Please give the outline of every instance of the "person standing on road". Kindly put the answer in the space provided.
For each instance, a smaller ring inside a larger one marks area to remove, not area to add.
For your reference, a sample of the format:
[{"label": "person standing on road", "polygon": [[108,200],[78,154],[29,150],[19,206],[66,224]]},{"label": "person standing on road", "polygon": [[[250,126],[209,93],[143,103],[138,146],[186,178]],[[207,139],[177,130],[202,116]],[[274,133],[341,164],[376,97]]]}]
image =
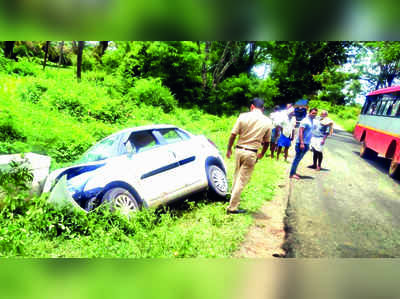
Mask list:
[{"label": "person standing on road", "polygon": [[[271,139],[272,121],[263,113],[264,109],[264,101],[258,98],[254,98],[250,107],[250,112],[240,114],[231,132],[227,148],[226,156],[229,160],[232,154],[232,147],[237,136],[239,136],[236,146],[235,155],[235,160],[236,162],[230,201],[226,212],[235,214],[240,213],[244,213],[247,211],[238,208],[241,199],[240,197],[243,189],[249,181],[257,161],[263,157],[268,148]],[[262,149],[259,154],[258,151],[262,144]]]},{"label": "person standing on road", "polygon": [[279,156],[281,152],[282,148],[284,148],[284,155],[285,161],[287,161],[289,148],[291,145],[291,140],[293,140],[294,136],[294,131],[296,123],[296,120],[294,116],[294,108],[292,107],[285,111],[287,114],[287,116],[282,118],[281,122],[277,125],[280,129],[281,133],[277,143],[278,148],[277,149],[277,160],[279,160]]},{"label": "person standing on road", "polygon": [[320,117],[318,121],[316,121],[315,128],[312,133],[312,136],[310,144],[311,149],[313,152],[313,165],[308,167],[315,169],[320,172],[321,168],[321,165],[323,157],[323,150],[326,139],[332,133],[333,121],[328,118],[328,111],[322,110],[320,114]]},{"label": "person standing on road", "polygon": [[277,125],[277,124],[280,120],[281,116],[281,112],[279,111],[280,107],[275,105],[274,110],[270,115],[270,119],[272,120],[273,125],[272,134],[271,132],[270,151],[271,157],[273,160],[275,151],[277,148],[277,143],[280,133],[280,131]]},{"label": "person standing on road", "polygon": [[295,150],[296,154],[291,167],[290,174],[290,178],[300,179],[300,176],[296,172],[298,166],[305,154],[308,150],[312,135],[312,132],[314,128],[314,119],[318,112],[318,108],[312,108],[309,113],[307,117],[303,119],[300,123],[299,131],[299,135],[297,139]]}]

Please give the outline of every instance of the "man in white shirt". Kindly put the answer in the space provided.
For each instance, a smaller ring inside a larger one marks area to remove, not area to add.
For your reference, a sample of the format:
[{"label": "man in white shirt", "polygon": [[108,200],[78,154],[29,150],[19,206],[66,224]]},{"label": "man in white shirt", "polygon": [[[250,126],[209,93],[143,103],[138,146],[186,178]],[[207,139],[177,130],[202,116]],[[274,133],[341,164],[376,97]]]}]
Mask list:
[{"label": "man in white shirt", "polygon": [[279,160],[279,156],[283,146],[284,148],[284,153],[285,161],[287,161],[289,148],[291,145],[291,140],[293,140],[294,136],[294,131],[296,123],[296,119],[294,116],[294,109],[295,108],[291,107],[283,112],[282,113],[287,113],[287,116],[285,117],[280,118],[280,122],[277,125],[281,133],[277,143],[278,148],[277,149],[277,160]]}]

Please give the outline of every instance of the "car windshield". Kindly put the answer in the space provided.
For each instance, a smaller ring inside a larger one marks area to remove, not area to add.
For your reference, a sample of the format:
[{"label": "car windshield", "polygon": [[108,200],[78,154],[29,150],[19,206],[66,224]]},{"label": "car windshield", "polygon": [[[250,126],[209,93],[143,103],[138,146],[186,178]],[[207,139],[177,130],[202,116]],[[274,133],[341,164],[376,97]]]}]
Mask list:
[{"label": "car windshield", "polygon": [[87,151],[83,154],[83,156],[74,164],[79,164],[93,162],[103,160],[118,155],[118,142],[120,139],[121,135],[117,135],[103,140],[93,146]]}]

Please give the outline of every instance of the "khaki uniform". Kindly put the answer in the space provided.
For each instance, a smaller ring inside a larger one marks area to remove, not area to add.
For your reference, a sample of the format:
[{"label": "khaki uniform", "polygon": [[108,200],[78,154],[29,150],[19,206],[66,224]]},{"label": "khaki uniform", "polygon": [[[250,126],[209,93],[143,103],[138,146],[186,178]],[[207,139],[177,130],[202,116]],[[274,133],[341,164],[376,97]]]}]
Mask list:
[{"label": "khaki uniform", "polygon": [[253,171],[257,158],[257,151],[261,146],[263,140],[270,141],[272,129],[273,128],[272,121],[267,117],[258,109],[255,109],[250,112],[240,114],[233,128],[231,133],[239,136],[235,153],[235,159],[236,163],[230,202],[228,208],[229,211],[237,210],[240,202],[240,196],[243,189],[249,181]]}]

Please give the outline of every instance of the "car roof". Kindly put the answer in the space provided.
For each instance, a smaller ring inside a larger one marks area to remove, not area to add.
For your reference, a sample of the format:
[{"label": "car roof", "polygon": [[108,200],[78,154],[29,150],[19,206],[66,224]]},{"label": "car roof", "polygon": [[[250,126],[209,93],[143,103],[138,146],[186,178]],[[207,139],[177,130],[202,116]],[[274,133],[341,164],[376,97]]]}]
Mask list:
[{"label": "car roof", "polygon": [[174,125],[164,124],[152,124],[154,125],[149,125],[133,127],[121,130],[114,133],[103,138],[103,140],[113,136],[119,135],[120,134],[137,132],[142,131],[158,129],[165,129],[174,128],[178,128],[178,127]]}]

